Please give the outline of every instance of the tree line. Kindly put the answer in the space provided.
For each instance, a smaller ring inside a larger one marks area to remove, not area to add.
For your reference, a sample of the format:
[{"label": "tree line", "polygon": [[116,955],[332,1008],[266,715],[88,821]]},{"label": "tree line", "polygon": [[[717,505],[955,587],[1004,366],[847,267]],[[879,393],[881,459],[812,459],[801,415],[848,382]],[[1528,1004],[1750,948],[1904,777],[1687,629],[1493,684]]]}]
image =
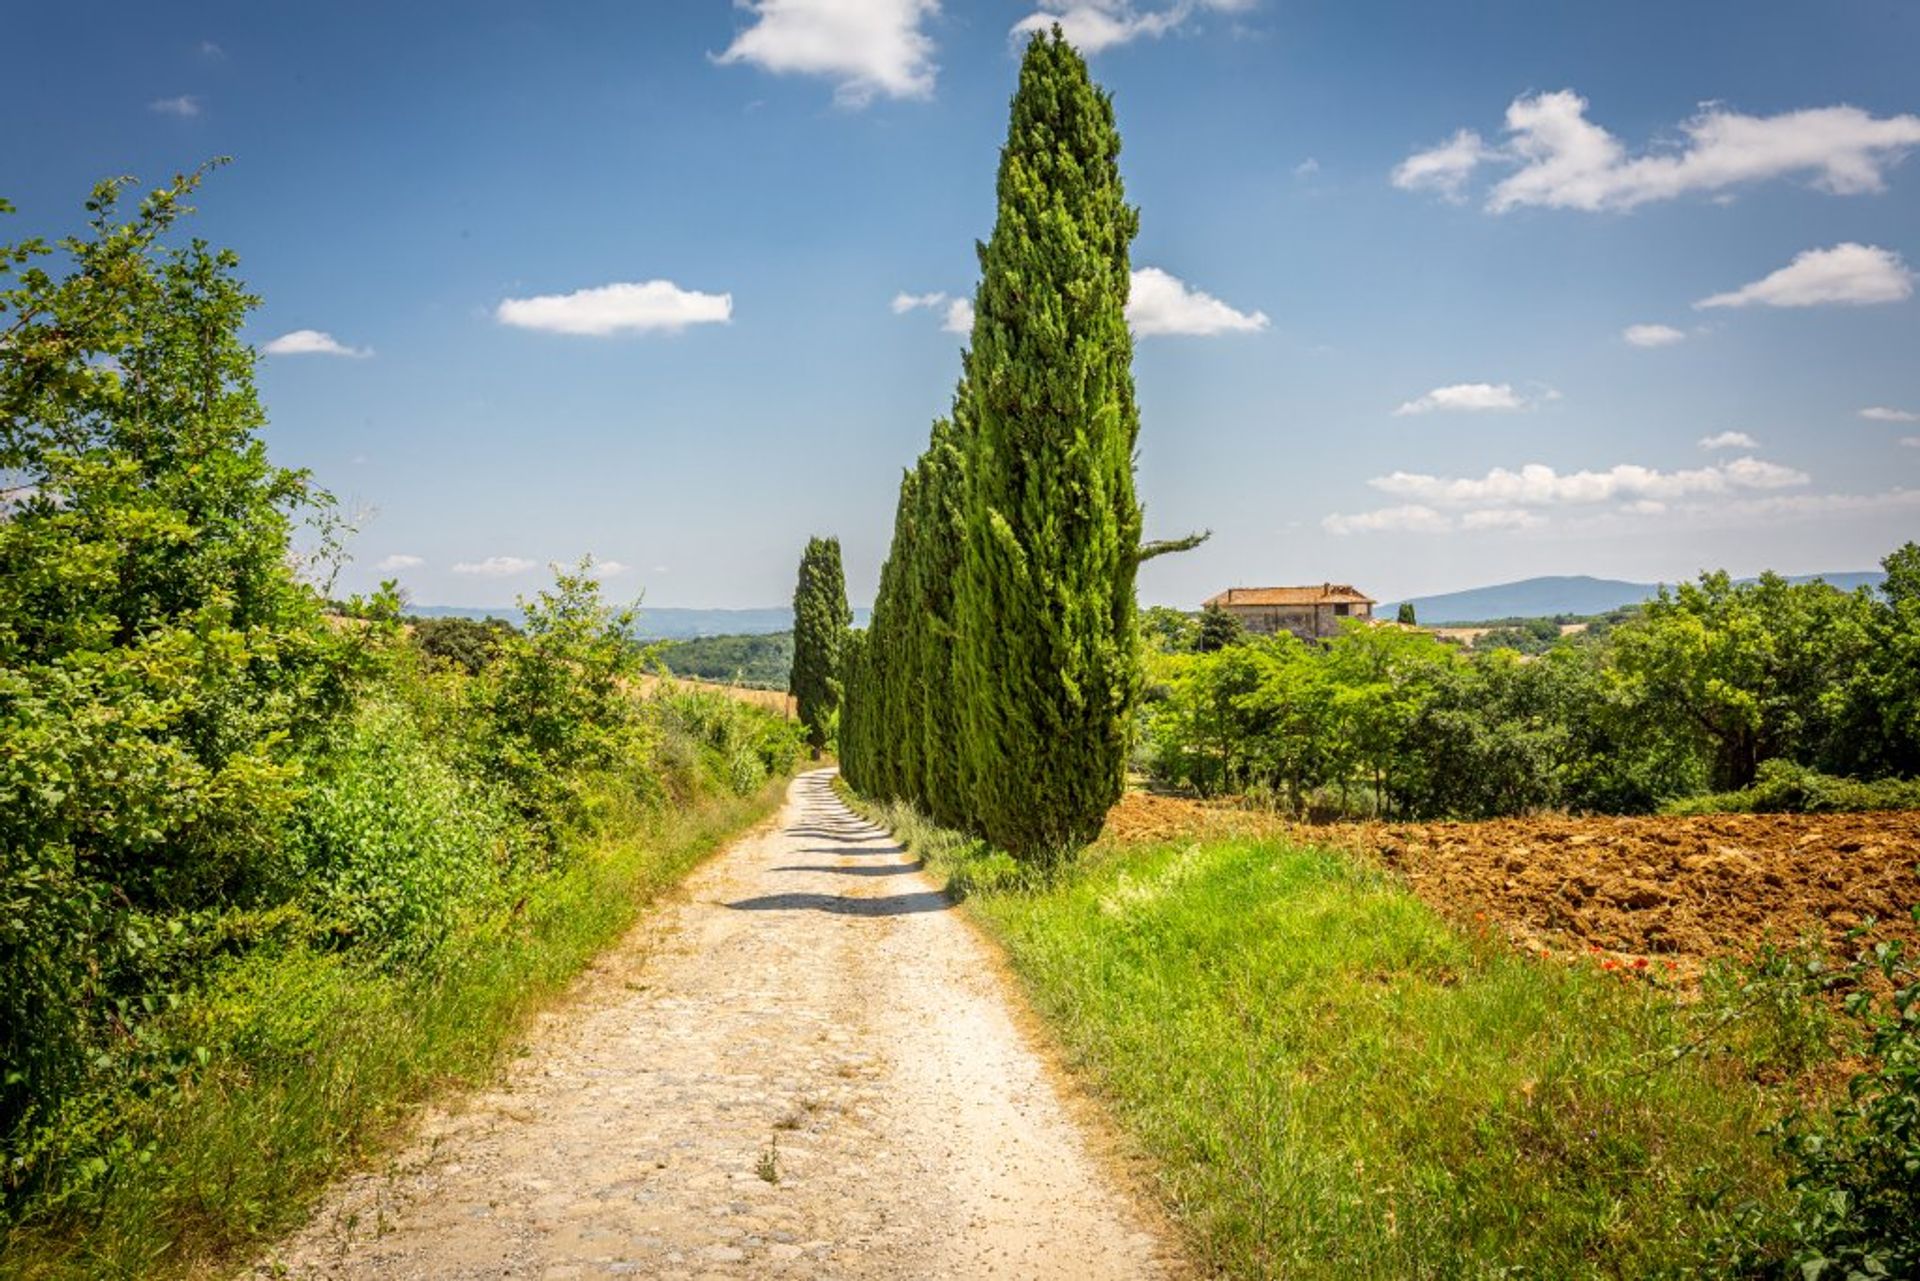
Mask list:
[{"label": "tree line", "polygon": [[839,754],[847,781],[868,797],[911,801],[939,822],[979,835],[1019,857],[1044,860],[1093,838],[1121,789],[1141,684],[1134,581],[1140,559],[1173,546],[1141,547],[1142,513],[1134,491],[1133,458],[1138,432],[1126,308],[1137,211],[1126,203],[1112,103],[1058,30],[1034,36],[1025,50],[997,175],[997,215],[991,238],[977,249],[981,269],[973,327],[949,414],[933,424],[926,449],[902,481],[870,627],[850,638],[841,667],[845,699],[839,714]]},{"label": "tree line", "polygon": [[1743,584],[1717,572],[1666,592],[1608,629],[1560,638],[1533,656],[1502,647],[1464,651],[1422,631],[1354,623],[1324,646],[1281,636],[1232,638],[1220,645],[1164,619],[1152,632],[1164,646],[1150,658],[1152,686],[1142,716],[1143,764],[1165,783],[1207,795],[1260,793],[1299,813],[1372,813],[1403,817],[1485,817],[1545,809],[1638,814],[1711,794],[1744,793],[1765,782],[1781,807],[1808,803],[1809,785],[1790,778],[1793,770],[1858,781],[1920,775],[1920,545],[1909,543],[1885,558],[1885,586],[1845,592],[1821,582],[1793,583],[1771,574]]}]

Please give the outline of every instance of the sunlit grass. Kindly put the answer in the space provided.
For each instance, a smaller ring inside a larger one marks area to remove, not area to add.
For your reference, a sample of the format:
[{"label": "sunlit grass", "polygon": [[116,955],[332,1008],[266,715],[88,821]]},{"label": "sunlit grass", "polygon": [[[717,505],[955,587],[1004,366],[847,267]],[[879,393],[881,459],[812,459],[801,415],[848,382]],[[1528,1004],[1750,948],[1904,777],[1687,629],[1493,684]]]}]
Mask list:
[{"label": "sunlit grass", "polygon": [[1003,944],[1035,1003],[1123,1125],[1156,1161],[1162,1190],[1207,1261],[1239,1276],[1644,1276],[1725,1272],[1765,1228],[1782,1199],[1782,1180],[1761,1129],[1777,1108],[1740,1064],[1723,1056],[1670,1054],[1693,1034],[1691,1015],[1649,984],[1515,954],[1501,938],[1453,927],[1386,875],[1336,852],[1253,838],[1093,850],[1074,868],[1037,884],[1004,860],[898,811],[884,816],[966,895],[967,906]]}]

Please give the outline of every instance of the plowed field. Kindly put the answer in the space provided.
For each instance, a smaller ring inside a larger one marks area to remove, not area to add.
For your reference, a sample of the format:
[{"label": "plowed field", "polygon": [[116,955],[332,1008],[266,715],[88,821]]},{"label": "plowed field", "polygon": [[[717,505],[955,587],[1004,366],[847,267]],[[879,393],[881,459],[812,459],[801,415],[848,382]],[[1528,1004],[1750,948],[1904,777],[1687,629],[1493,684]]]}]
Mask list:
[{"label": "plowed field", "polygon": [[1870,915],[1882,922],[1876,931],[1914,934],[1908,909],[1920,899],[1920,812],[1830,815],[1731,815],[1678,818],[1529,818],[1470,823],[1362,823],[1307,827],[1233,809],[1134,793],[1109,818],[1107,839],[1127,841],[1260,831],[1362,852],[1402,875],[1417,894],[1456,919],[1492,921],[1522,946],[1554,953],[1649,958],[1661,968],[1691,977],[1709,957],[1745,950],[1763,941],[1789,943],[1812,935],[1837,952],[1852,953],[1843,936]]}]

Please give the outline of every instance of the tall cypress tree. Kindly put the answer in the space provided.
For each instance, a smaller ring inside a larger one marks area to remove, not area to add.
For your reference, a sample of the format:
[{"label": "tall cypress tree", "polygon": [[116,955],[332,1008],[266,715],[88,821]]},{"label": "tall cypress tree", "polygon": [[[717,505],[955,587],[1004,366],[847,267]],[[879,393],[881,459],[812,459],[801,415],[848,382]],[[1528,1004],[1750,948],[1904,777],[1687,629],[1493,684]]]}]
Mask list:
[{"label": "tall cypress tree", "polygon": [[1134,583],[1142,521],[1132,479],[1137,424],[1126,308],[1136,211],[1126,203],[1118,165],[1120,143],[1109,98],[1092,84],[1085,62],[1056,28],[1027,44],[998,173],[998,213],[992,237],[979,251],[982,273],[967,371],[971,421],[965,442],[966,538],[957,579],[954,677],[960,698],[963,786],[973,827],[994,843],[1022,857],[1044,858],[1092,838],[1121,790],[1132,714],[1139,692]]},{"label": "tall cypress tree", "polygon": [[799,567],[793,604],[795,652],[789,686],[816,758],[827,745],[841,697],[841,658],[852,617],[846,598],[841,552],[837,538],[810,538]]},{"label": "tall cypress tree", "polygon": [[927,450],[918,464],[917,548],[912,572],[919,612],[915,646],[917,725],[910,730],[919,736],[921,769],[915,803],[942,825],[963,828],[970,824],[960,784],[959,752],[960,714],[953,674],[956,581],[965,537],[962,453],[966,393],[964,383],[955,400],[955,419],[935,422]]}]

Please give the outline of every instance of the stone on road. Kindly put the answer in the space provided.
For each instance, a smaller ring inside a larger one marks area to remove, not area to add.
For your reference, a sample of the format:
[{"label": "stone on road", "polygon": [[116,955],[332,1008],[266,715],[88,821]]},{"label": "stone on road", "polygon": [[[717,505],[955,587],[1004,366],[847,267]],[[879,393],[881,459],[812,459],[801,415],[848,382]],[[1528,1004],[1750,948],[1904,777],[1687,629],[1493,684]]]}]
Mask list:
[{"label": "stone on road", "polygon": [[389,1168],[348,1179],[330,1192],[311,1223],[262,1265],[262,1274],[364,1278],[637,1277],[1141,1278],[1180,1270],[1172,1246],[1101,1160],[1016,1020],[991,953],[888,833],[854,816],[832,793],[830,770],[797,779],[775,827],[747,837],[690,877],[680,902],[661,908],[595,966],[575,994],[531,1030],[528,1049],[494,1088],[435,1110]]}]

